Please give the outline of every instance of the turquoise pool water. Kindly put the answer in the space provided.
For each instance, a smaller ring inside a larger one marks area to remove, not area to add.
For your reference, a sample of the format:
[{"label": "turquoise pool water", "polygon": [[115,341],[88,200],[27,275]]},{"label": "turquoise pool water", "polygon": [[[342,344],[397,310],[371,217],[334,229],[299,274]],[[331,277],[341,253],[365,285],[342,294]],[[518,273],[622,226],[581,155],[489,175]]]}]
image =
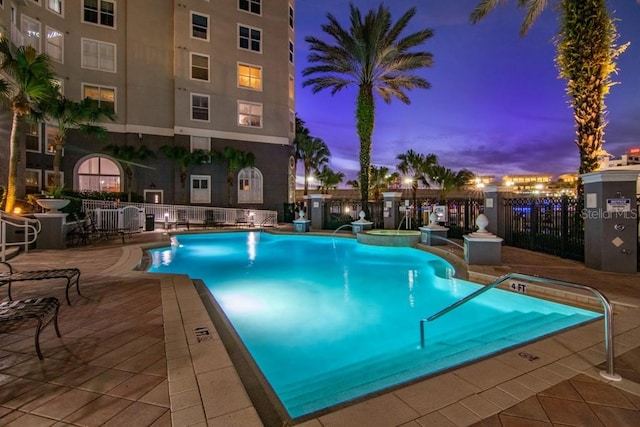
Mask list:
[{"label": "turquoise pool water", "polygon": [[427,326],[425,349],[420,348],[419,321],[478,289],[479,285],[453,278],[451,265],[435,255],[411,248],[360,245],[353,239],[245,232],[178,235],[179,245],[151,251],[152,265],[148,271],[160,273],[183,273],[204,281],[292,419],[476,359],[501,350],[593,319],[600,314],[497,289],[487,292]]}]

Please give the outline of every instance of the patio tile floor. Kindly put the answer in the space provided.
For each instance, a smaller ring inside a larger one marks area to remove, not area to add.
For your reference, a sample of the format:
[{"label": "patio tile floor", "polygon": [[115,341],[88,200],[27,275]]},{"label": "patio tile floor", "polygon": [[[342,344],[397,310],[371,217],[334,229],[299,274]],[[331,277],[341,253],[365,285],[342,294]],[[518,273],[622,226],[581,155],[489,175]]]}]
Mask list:
[{"label": "patio tile floor", "polygon": [[[64,302],[64,284],[55,282],[16,283],[13,288],[14,297],[55,296],[62,301],[59,320],[62,338],[58,338],[50,325],[40,337],[44,361],[38,361],[33,344],[33,329],[0,335],[0,425],[33,426],[43,425],[112,426],[258,426],[262,424],[191,281],[183,276],[151,275],[131,269],[141,260],[143,245],[168,245],[167,235],[161,232],[148,232],[128,240],[124,246],[118,238],[85,247],[62,250],[34,250],[9,260],[16,269],[79,267],[81,271],[81,296],[71,292],[71,307]],[[623,427],[640,425],[640,308],[630,308],[613,317],[616,340],[615,372],[623,376],[622,382],[609,383],[600,378],[597,371],[605,369],[600,322],[589,325],[381,395],[308,420],[302,426],[564,426],[590,426]],[[580,264],[540,254],[503,247],[503,266],[472,266],[475,273],[497,276],[511,271],[534,274],[596,286],[615,302],[640,307],[640,275],[607,274],[586,269]],[[208,327],[213,338],[199,343],[194,334],[194,327]],[[517,355],[523,351],[539,357],[530,362]]]}]

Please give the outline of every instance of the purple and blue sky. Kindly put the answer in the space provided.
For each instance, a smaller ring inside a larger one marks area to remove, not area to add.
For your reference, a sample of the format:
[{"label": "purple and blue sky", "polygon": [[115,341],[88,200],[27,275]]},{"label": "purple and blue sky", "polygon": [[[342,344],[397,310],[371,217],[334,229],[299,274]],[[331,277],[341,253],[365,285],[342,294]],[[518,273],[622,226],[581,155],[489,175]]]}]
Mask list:
[{"label": "purple and blue sky", "polygon": [[[373,137],[372,164],[395,170],[397,155],[411,149],[424,154],[435,153],[441,164],[455,170],[466,168],[477,174],[501,176],[509,174],[538,173],[560,174],[576,172],[578,167],[578,150],[574,143],[574,129],[572,112],[565,94],[565,81],[560,79],[554,61],[556,49],[553,42],[559,23],[552,7],[544,11],[524,39],[518,35],[525,11],[516,8],[514,0],[494,11],[478,24],[470,25],[468,17],[478,0],[387,0],[394,21],[411,6],[418,9],[407,30],[412,32],[422,28],[432,28],[436,34],[421,47],[434,55],[434,67],[419,71],[431,84],[431,89],[410,91],[411,105],[406,105],[396,100],[388,105],[378,98],[376,106],[376,125]],[[296,0],[296,108],[298,117],[305,121],[312,135],[323,139],[332,152],[330,168],[346,173],[348,179],[357,178],[359,143],[355,128],[355,87],[332,95],[327,90],[313,95],[310,87],[302,88],[302,70],[308,65],[306,36],[313,35],[330,40],[321,30],[329,10],[347,28],[349,7],[347,0]],[[640,145],[640,5],[634,0],[608,0],[609,9],[618,20],[619,43],[632,42],[627,50],[618,60],[619,73],[613,78],[618,83],[606,98],[608,125],[605,132],[605,150],[618,157],[632,147]],[[354,4],[364,12],[379,5],[377,0],[353,0]]]}]

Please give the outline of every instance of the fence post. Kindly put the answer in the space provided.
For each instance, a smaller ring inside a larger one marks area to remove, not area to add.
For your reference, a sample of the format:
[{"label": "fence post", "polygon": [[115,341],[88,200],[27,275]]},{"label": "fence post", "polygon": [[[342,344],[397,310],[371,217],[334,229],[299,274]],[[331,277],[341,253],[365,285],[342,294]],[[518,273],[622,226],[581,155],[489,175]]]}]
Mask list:
[{"label": "fence post", "polygon": [[561,257],[566,257],[567,253],[568,246],[569,232],[569,211],[568,207],[569,201],[568,197],[566,195],[562,195],[561,200],[561,224],[560,249]]},{"label": "fence post", "polygon": [[530,204],[530,219],[529,226],[530,224],[529,235],[529,250],[535,250],[535,244],[536,238],[538,234],[539,224],[539,216],[537,200],[534,196],[533,198],[532,196]]}]

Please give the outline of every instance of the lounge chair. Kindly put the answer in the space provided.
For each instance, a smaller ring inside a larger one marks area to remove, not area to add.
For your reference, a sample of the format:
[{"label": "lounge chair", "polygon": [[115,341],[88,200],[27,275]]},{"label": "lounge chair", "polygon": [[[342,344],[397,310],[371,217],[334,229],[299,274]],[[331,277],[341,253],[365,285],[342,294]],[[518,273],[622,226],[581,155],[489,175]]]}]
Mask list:
[{"label": "lounge chair", "polygon": [[24,281],[34,281],[54,279],[65,279],[67,283],[65,292],[67,303],[71,305],[69,294],[70,287],[75,284],[78,295],[81,295],[79,287],[80,270],[77,268],[55,269],[44,270],[24,271],[19,272],[15,271],[9,262],[0,262],[7,267],[9,271],[0,272],[0,286],[8,285],[8,297],[10,301],[12,300],[11,287],[13,282]]},{"label": "lounge chair", "polygon": [[35,345],[37,354],[40,360],[44,360],[39,343],[39,337],[42,330],[52,321],[54,322],[55,330],[58,337],[61,337],[58,325],[58,313],[60,304],[57,298],[53,297],[36,298],[12,301],[0,303],[0,332],[8,333],[16,330],[23,329],[30,320],[35,320],[37,324],[35,336]]}]

